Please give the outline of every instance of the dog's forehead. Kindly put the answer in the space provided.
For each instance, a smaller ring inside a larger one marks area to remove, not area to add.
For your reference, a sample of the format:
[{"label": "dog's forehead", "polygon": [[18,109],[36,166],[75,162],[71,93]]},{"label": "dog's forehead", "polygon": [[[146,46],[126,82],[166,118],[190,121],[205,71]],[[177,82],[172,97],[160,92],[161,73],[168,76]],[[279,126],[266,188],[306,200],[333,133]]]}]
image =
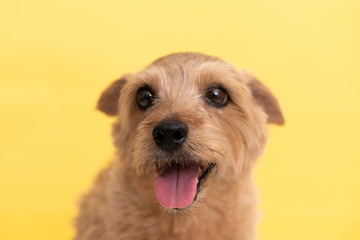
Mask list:
[{"label": "dog's forehead", "polygon": [[183,96],[197,95],[203,93],[210,85],[220,85],[226,88],[232,88],[234,85],[241,84],[241,78],[239,78],[239,72],[230,64],[220,59],[200,54],[174,54],[159,59],[154,62],[137,75],[141,82],[153,89],[159,96],[167,97],[176,95]]}]

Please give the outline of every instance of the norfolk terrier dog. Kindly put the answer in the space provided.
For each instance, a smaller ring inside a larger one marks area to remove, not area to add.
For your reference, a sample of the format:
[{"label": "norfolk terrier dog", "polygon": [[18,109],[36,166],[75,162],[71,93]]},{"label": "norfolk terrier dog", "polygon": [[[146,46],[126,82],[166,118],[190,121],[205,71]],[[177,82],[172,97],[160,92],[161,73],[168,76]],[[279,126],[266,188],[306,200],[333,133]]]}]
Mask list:
[{"label": "norfolk terrier dog", "polygon": [[196,53],[177,53],[157,59],[141,72],[126,75],[111,84],[102,94],[96,108],[108,115],[116,117],[112,135],[117,151],[115,160],[106,169],[101,172],[91,190],[83,199],[80,205],[80,213],[76,220],[76,240],[250,240],[254,239],[255,227],[257,219],[256,207],[257,199],[256,189],[252,180],[252,170],[257,158],[261,155],[267,139],[266,123],[282,125],[284,120],[277,100],[269,90],[249,72],[236,70],[232,65],[218,58]]}]

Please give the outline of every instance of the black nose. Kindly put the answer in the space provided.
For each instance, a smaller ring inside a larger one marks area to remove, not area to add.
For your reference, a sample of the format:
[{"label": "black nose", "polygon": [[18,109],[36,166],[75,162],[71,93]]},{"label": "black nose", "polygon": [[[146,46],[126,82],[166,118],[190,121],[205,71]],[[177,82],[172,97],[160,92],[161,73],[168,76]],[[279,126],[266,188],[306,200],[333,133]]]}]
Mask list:
[{"label": "black nose", "polygon": [[188,130],[187,126],[182,122],[180,121],[163,121],[158,123],[155,127],[153,131],[153,136],[154,140],[158,147],[159,147],[164,150],[169,151],[174,151],[179,148],[186,139],[187,138]]}]

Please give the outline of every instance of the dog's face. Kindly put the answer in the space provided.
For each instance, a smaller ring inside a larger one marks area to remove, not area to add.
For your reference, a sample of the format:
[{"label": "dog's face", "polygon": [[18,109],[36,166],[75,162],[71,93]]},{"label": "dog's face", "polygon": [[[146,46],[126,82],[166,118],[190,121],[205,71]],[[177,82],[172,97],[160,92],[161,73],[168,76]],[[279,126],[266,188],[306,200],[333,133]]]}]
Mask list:
[{"label": "dog's face", "polygon": [[271,93],[257,80],[247,72],[239,72],[231,65],[219,59],[195,53],[179,53],[160,58],[139,73],[128,75],[115,82],[103,92],[98,104],[98,108],[109,115],[117,115],[117,122],[114,128],[115,145],[122,153],[127,155],[128,162],[139,176],[153,176],[155,183],[155,193],[159,204],[168,209],[184,209],[190,206],[201,195],[205,195],[205,189],[211,186],[211,181],[220,181],[233,178],[249,172],[253,162],[261,153],[266,141],[266,133],[265,124],[269,122],[283,125],[283,118],[277,101]]}]

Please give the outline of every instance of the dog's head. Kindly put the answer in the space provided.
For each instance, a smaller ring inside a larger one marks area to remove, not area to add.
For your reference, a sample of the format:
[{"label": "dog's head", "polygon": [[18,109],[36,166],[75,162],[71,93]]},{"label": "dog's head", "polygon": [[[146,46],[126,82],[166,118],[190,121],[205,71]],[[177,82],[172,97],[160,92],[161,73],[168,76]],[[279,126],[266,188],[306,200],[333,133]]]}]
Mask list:
[{"label": "dog's head", "polygon": [[266,123],[274,123],[282,126],[284,122],[278,102],[268,89],[250,74],[244,71],[239,72],[231,65],[217,58],[195,53],[177,53],[160,58],[138,73],[126,75],[109,86],[102,94],[98,103],[98,109],[111,116],[117,116],[117,121],[114,128],[115,145],[126,158],[137,174],[141,176],[153,176],[155,183],[155,192],[159,203],[164,207],[170,209],[184,209],[191,205],[197,198],[198,194],[206,194],[201,190],[211,187],[209,182],[224,179],[243,176],[249,173],[253,162],[261,153],[266,141]]}]

